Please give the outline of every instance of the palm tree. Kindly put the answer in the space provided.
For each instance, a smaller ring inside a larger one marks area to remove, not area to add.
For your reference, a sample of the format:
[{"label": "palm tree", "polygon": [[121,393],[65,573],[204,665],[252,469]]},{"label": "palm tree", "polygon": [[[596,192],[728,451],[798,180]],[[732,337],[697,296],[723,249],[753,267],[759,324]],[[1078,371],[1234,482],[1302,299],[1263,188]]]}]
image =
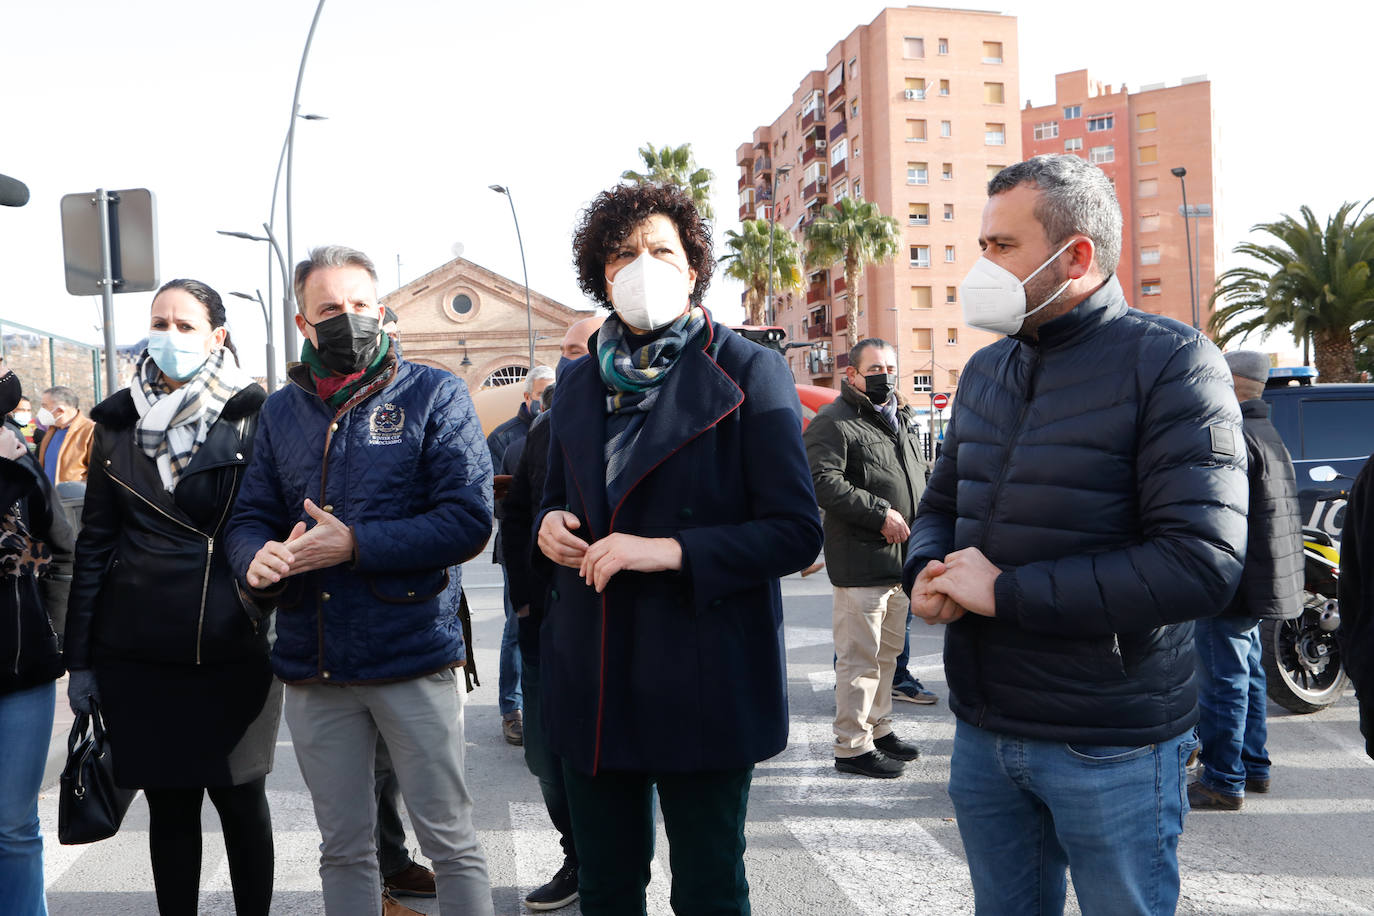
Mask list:
[{"label": "palm tree", "polygon": [[1363,216],[1364,207],[1348,201],[1322,227],[1308,206],[1301,207],[1301,221],[1284,214],[1277,222],[1257,224],[1251,231],[1263,231],[1277,240],[1276,244],[1241,243],[1233,250],[1259,261],[1264,267],[1236,267],[1221,273],[1210,302],[1225,301],[1225,305],[1215,311],[1208,324],[1219,345],[1250,332],[1290,327],[1295,342],[1312,343],[1319,376],[1327,382],[1357,381],[1355,347],[1374,337],[1374,215]]},{"label": "palm tree", "polygon": [[691,151],[691,144],[687,143],[677,147],[666,146],[656,149],[651,143],[638,150],[639,154],[644,163],[645,173],[629,170],[622,173],[622,179],[640,184],[656,183],[676,185],[688,191],[701,217],[707,220],[714,218],[710,202],[710,184],[714,177],[711,170],[697,167]]},{"label": "palm tree", "polygon": [[893,217],[883,215],[876,204],[847,197],[832,205],[827,204],[818,218],[808,225],[805,231],[807,268],[829,268],[842,262],[846,288],[846,336],[848,347],[852,348],[858,341],[858,300],[859,282],[866,265],[884,263],[892,259],[899,250],[900,238],[897,221]]},{"label": "palm tree", "polygon": [[[726,234],[727,253],[718,260],[725,265],[725,274],[746,284],[745,303],[748,325],[762,325],[766,319],[764,312],[769,281],[770,254],[769,249],[770,223],[766,220],[744,220],[741,233],[730,229]],[[772,279],[775,293],[800,289],[802,273],[799,260],[799,249],[791,233],[782,226],[772,223]]]}]

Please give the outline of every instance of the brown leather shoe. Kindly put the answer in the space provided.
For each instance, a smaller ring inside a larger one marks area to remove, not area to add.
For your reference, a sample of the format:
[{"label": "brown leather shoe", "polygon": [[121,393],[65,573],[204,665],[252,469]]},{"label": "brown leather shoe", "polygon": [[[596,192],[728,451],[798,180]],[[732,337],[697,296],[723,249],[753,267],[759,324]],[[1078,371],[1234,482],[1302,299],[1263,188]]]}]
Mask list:
[{"label": "brown leather shoe", "polygon": [[1200,809],[1209,810],[1237,811],[1241,809],[1244,801],[1243,796],[1231,796],[1215,791],[1199,782],[1194,782],[1188,786],[1187,792],[1190,808],[1196,810]]},{"label": "brown leather shoe", "polygon": [[421,912],[406,906],[398,901],[391,894],[384,893],[382,898],[383,906],[382,912],[383,916],[425,916]]},{"label": "brown leather shoe", "polygon": [[504,718],[502,722],[502,729],[504,737],[507,743],[516,746],[523,746],[523,723],[521,715],[517,712],[512,718]]},{"label": "brown leather shoe", "polygon": [[436,898],[436,889],[434,872],[422,865],[413,861],[408,867],[393,875],[383,878],[384,890],[394,896],[405,896],[421,898]]}]

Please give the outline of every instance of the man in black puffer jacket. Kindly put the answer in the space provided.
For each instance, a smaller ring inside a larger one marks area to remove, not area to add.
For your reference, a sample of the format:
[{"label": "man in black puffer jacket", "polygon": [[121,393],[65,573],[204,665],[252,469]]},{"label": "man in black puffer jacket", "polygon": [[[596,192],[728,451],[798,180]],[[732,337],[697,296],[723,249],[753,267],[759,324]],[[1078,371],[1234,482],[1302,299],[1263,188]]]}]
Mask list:
[{"label": "man in black puffer jacket", "polygon": [[1196,621],[1195,646],[1198,657],[1201,756],[1202,767],[1198,780],[1189,787],[1190,807],[1239,811],[1246,791],[1268,792],[1271,762],[1267,754],[1266,679],[1261,657],[1259,626],[1261,619],[1290,619],[1301,614],[1304,559],[1295,473],[1289,453],[1269,418],[1270,407],[1262,398],[1270,364],[1268,357],[1258,351],[1242,350],[1225,354],[1243,416],[1249,480],[1248,549],[1241,582],[1232,601],[1221,615]]},{"label": "man in black puffer jacket", "polygon": [[912,525],[904,579],[916,616],[947,626],[944,658],[956,728],[949,786],[980,912],[1063,911],[1069,861],[1080,906],[1087,914],[1173,914],[1178,896],[1177,844],[1186,810],[1186,769],[1197,712],[1192,620],[1219,612],[1236,588],[1245,555],[1247,487],[1240,413],[1225,364],[1209,339],[1176,321],[1130,309],[1114,274],[1120,251],[1120,211],[1108,177],[1076,156],[1040,156],[1003,170],[991,181],[979,239],[984,255],[960,287],[966,322],[1008,336],[974,354],[961,378],[943,450]]}]

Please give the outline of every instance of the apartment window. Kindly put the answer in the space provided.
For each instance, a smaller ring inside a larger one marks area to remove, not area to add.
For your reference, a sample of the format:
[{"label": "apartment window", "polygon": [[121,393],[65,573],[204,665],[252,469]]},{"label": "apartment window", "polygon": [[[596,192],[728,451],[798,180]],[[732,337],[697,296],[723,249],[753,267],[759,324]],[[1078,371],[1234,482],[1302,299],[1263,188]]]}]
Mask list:
[{"label": "apartment window", "polygon": [[1005,145],[1006,140],[1005,127],[1004,123],[987,122],[985,125],[985,145]]},{"label": "apartment window", "polygon": [[999,164],[989,164],[986,168],[986,176],[988,181],[992,180],[1007,166]]},{"label": "apartment window", "polygon": [[954,205],[946,203],[943,208],[943,221],[952,221],[954,218]]},{"label": "apartment window", "polygon": [[1095,164],[1109,163],[1114,161],[1114,146],[1112,145],[1090,147],[1089,156],[1089,162]]},{"label": "apartment window", "polygon": [[1035,124],[1033,128],[1033,136],[1034,140],[1039,141],[1058,138],[1058,121],[1048,121]]},{"label": "apartment window", "polygon": [[928,392],[932,390],[932,376],[929,374],[922,374],[918,373],[913,375],[913,390],[917,392]]},{"label": "apartment window", "polygon": [[909,142],[923,142],[927,139],[926,126],[926,121],[923,119],[906,119],[906,140]]},{"label": "apartment window", "polygon": [[953,167],[952,163],[942,163],[942,180],[952,180],[954,176]]},{"label": "apartment window", "polygon": [[938,38],[938,53],[941,55],[947,55],[949,52],[949,44],[947,38]]},{"label": "apartment window", "polygon": [[857,57],[853,57],[848,63],[849,71],[849,76],[851,79],[855,77],[857,69]]},{"label": "apartment window", "polygon": [[1072,106],[1065,106],[1063,109],[1063,116],[1065,120],[1074,119],[1081,117],[1081,105],[1074,105]]},{"label": "apartment window", "polygon": [[924,226],[928,225],[929,219],[929,205],[926,203],[909,203],[909,225],[914,226]]},{"label": "apartment window", "polygon": [[859,103],[857,99],[853,99],[850,104],[850,114],[851,118],[857,118],[859,113]]},{"label": "apartment window", "polygon": [[847,139],[842,138],[831,145],[830,160],[832,166],[837,165],[847,157]]},{"label": "apartment window", "polygon": [[1161,284],[1159,280],[1155,279],[1153,280],[1145,280],[1141,282],[1141,294],[1144,296],[1157,296],[1161,294]]},{"label": "apartment window", "polygon": [[749,187],[740,192],[739,199],[739,203],[741,207],[753,208],[754,204],[754,198],[755,188]]},{"label": "apartment window", "polygon": [[917,59],[924,58],[924,39],[920,37],[906,37],[904,40],[904,56],[909,59]]},{"label": "apartment window", "polygon": [[984,92],[984,102],[988,104],[1003,104],[1005,100],[1005,88],[1003,83],[999,82],[986,82],[983,84]]},{"label": "apartment window", "polygon": [[1143,113],[1137,115],[1137,131],[1151,131],[1157,129],[1156,112],[1149,112]]},{"label": "apartment window", "polygon": [[1111,130],[1114,125],[1114,115],[1105,115],[1103,116],[1092,116],[1087,119],[1087,131],[1094,132]]},{"label": "apartment window", "polygon": [[931,287],[927,286],[911,286],[912,298],[912,307],[916,309],[932,309],[932,292]]},{"label": "apartment window", "polygon": [[1139,224],[1139,230],[1141,233],[1158,231],[1159,227],[1159,216],[1156,212],[1149,214],[1144,214],[1140,217]]},{"label": "apartment window", "polygon": [[821,176],[821,163],[814,161],[807,166],[803,174],[803,179],[802,183],[804,187],[817,183]]},{"label": "apartment window", "polygon": [[911,185],[923,185],[928,183],[928,164],[925,162],[908,162],[907,167],[907,183]]},{"label": "apartment window", "polygon": [[917,328],[913,330],[914,344],[914,349],[920,351],[930,351],[932,348],[932,329],[928,328]]},{"label": "apartment window", "polygon": [[1157,162],[1158,158],[1157,146],[1152,145],[1148,146],[1143,146],[1139,148],[1139,158],[1138,160],[1140,164],[1152,164]]},{"label": "apartment window", "polygon": [[1140,248],[1140,263],[1144,265],[1160,264],[1160,248],[1156,246]]},{"label": "apartment window", "polygon": [[1003,62],[1003,46],[1002,42],[990,41],[983,41],[983,54],[982,58],[984,63],[995,63],[999,64]]},{"label": "apartment window", "polygon": [[1138,182],[1137,196],[1141,198],[1155,197],[1158,193],[1158,179],[1143,179]]},{"label": "apartment window", "polygon": [[960,373],[960,370],[952,368],[948,370],[948,382],[951,387],[957,387]]},{"label": "apartment window", "polygon": [[953,304],[957,302],[957,286],[946,286],[946,303]]},{"label": "apartment window", "polygon": [[907,77],[905,80],[905,98],[909,100],[925,100],[926,82],[924,78],[919,78]]},{"label": "apartment window", "polygon": [[1065,152],[1080,152],[1083,148],[1083,138],[1069,138],[1065,140],[1064,146]]},{"label": "apartment window", "polygon": [[947,329],[947,345],[958,345],[958,327],[951,327]]},{"label": "apartment window", "polygon": [[955,263],[955,246],[951,245],[946,245],[944,249],[944,259],[946,263]]},{"label": "apartment window", "polygon": [[950,138],[952,135],[952,122],[948,120],[942,120],[940,123],[940,134],[942,138]]},{"label": "apartment window", "polygon": [[827,78],[827,93],[831,92],[843,85],[844,77],[844,67],[842,64],[837,66],[828,73]]},{"label": "apartment window", "polygon": [[941,79],[939,82],[939,95],[946,97],[950,95],[950,83],[948,79]]},{"label": "apartment window", "polygon": [[[856,200],[863,200],[861,189],[861,181],[859,178],[855,178],[852,183],[853,195]],[[857,159],[858,154],[857,147],[855,155]]]},{"label": "apartment window", "polygon": [[861,149],[860,145],[856,142],[854,149],[853,156],[856,159],[861,157]]},{"label": "apartment window", "polygon": [[815,112],[820,107],[823,94],[818,90],[809,94],[801,110],[801,116],[804,117],[808,114]]},{"label": "apartment window", "polygon": [[929,246],[910,246],[910,266],[920,268],[926,268],[930,267],[930,255]]},{"label": "apartment window", "polygon": [[846,183],[842,182],[833,189],[833,200],[837,203],[848,196]]}]

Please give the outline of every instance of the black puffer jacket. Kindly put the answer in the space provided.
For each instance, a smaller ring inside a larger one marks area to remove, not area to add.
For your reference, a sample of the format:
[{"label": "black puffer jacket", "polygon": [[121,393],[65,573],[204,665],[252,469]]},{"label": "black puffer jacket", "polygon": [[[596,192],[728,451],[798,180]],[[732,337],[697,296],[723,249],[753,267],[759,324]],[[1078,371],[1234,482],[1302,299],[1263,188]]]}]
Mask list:
[{"label": "black puffer jacket", "polygon": [[1242,578],[1235,595],[1225,611],[1226,615],[1271,619],[1292,619],[1300,614],[1304,567],[1301,522],[1295,474],[1290,455],[1270,419],[1270,404],[1255,398],[1241,404],[1249,469],[1248,547]]},{"label": "black puffer jacket", "polygon": [[266,654],[265,632],[251,621],[228,563],[228,554],[221,536],[251,454],[259,410],[266,394],[255,384],[232,396],[171,494],[164,489],[154,461],[136,444],[133,429],[139,417],[127,388],[99,404],[90,414],[96,426],[67,624],[66,659],[69,668],[84,670],[103,657],[178,665],[239,661]]},{"label": "black puffer jacket", "polygon": [[917,437],[911,430],[913,411],[903,404],[898,413],[898,430],[894,430],[864,394],[844,381],[840,397],[821,408],[803,435],[819,507],[824,511],[826,573],[836,587],[862,587],[894,584],[901,581],[906,544],[888,544],[881,533],[889,507],[896,510],[909,525],[925,487],[926,469]]},{"label": "black puffer jacket", "polygon": [[542,566],[534,566],[531,561],[537,537],[532,525],[541,503],[546,480],[550,437],[550,412],[544,411],[535,418],[528,431],[507,495],[502,501],[501,542],[509,583],[511,606],[518,609],[528,604],[529,614],[518,621],[518,640],[524,658],[537,660],[539,652],[538,635],[544,614],[546,592],[549,585]]},{"label": "black puffer jacket", "polygon": [[1244,558],[1247,487],[1240,413],[1226,366],[1212,342],[1179,322],[1129,309],[1114,277],[1075,309],[1041,327],[1038,340],[1006,338],[974,354],[961,379],[945,443],[913,526],[905,578],[907,589],[928,560],[974,545],[1005,572],[996,580],[996,617],[966,615],[946,629],[945,660],[953,711],[963,720],[997,732],[1076,743],[1135,746],[1172,738],[1193,725],[1197,719],[1191,622],[1225,608],[1238,582]]},{"label": "black puffer jacket", "polygon": [[[32,455],[25,455],[16,460],[0,459],[0,515],[12,508],[28,535],[46,547],[51,561],[41,575],[36,575],[32,564],[23,562],[0,578],[4,586],[0,591],[0,696],[54,681],[64,671],[58,644],[72,571],[72,530],[45,474]],[[18,545],[7,538],[4,547],[8,552]],[[19,427],[5,423],[18,434]]]}]

